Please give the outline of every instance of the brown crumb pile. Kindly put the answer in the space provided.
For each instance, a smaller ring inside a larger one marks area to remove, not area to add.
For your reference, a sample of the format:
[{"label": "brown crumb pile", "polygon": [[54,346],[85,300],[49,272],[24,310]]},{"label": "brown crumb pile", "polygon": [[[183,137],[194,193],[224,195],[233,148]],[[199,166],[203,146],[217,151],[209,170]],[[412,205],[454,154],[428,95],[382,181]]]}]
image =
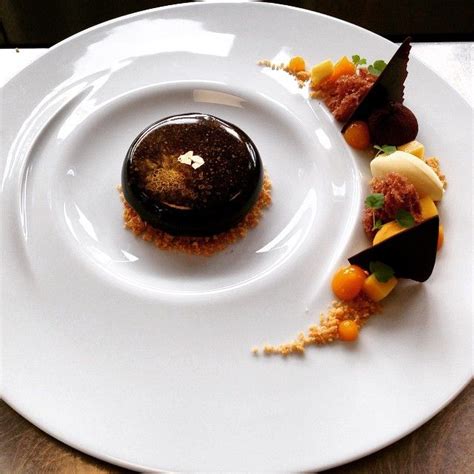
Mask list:
[{"label": "brown crumb pile", "polygon": [[442,173],[440,165],[439,159],[435,157],[429,157],[424,160],[433,170],[436,173],[443,185],[443,188],[446,189],[447,187],[447,181],[446,176]]},{"label": "brown crumb pile", "polygon": [[294,72],[290,70],[288,66],[283,63],[277,64],[273,63],[269,60],[260,60],[257,64],[264,67],[268,67],[274,70],[282,70],[287,73],[293,76],[296,80],[300,88],[303,88],[309,80],[311,76],[310,72],[305,70],[305,71]]},{"label": "brown crumb pile", "polygon": [[373,239],[377,231],[373,229],[374,222],[379,219],[384,223],[395,219],[398,210],[403,209],[411,213],[417,223],[421,220],[421,209],[419,200],[419,196],[414,186],[403,176],[397,173],[393,172],[382,178],[376,177],[372,179],[370,185],[373,193],[380,193],[384,195],[384,206],[380,209],[365,208],[363,212],[363,227],[369,239]]},{"label": "brown crumb pile", "polygon": [[124,207],[123,216],[125,227],[144,240],[152,243],[161,250],[168,250],[181,252],[194,255],[205,256],[210,256],[223,250],[240,239],[246,236],[247,232],[258,224],[262,215],[264,209],[270,206],[271,202],[271,181],[265,173],[263,183],[262,190],[255,204],[239,224],[227,231],[216,235],[203,237],[175,236],[154,228],[146,223],[127,202],[124,198],[121,192],[121,196]]},{"label": "brown crumb pile", "polygon": [[[321,314],[319,325],[315,324],[310,326],[306,333],[301,332],[294,340],[280,345],[265,345],[262,350],[263,355],[279,355],[286,356],[296,354],[303,354],[307,346],[314,345],[324,345],[339,340],[338,327],[341,322],[347,320],[353,320],[360,329],[367,321],[372,316],[381,312],[382,309],[380,304],[371,300],[363,294],[353,300],[345,302],[334,300],[326,314]],[[251,352],[255,355],[259,354],[258,348],[254,347]]]},{"label": "brown crumb pile", "polygon": [[326,105],[338,121],[343,122],[347,121],[374,83],[377,77],[369,73],[366,68],[361,68],[354,74],[342,76],[333,81],[324,81],[311,93],[311,97],[323,100]]}]

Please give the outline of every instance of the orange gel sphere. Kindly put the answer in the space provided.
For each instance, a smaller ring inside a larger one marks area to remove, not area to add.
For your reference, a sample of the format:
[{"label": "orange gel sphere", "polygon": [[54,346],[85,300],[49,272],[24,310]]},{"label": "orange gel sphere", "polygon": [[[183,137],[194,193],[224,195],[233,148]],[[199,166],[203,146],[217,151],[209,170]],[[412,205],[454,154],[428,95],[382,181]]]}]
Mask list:
[{"label": "orange gel sphere", "polygon": [[361,268],[355,265],[349,265],[349,266],[340,268],[334,275],[332,281],[332,289],[336,297],[345,301],[351,300],[357,296],[362,289],[364,282],[367,277],[366,272]]},{"label": "orange gel sphere", "polygon": [[344,133],[344,137],[347,143],[352,147],[359,150],[363,150],[368,148],[370,146],[371,142],[369,130],[367,123],[360,121],[355,121],[348,126]]},{"label": "orange gel sphere", "polygon": [[358,335],[359,329],[357,325],[354,321],[350,320],[345,320],[338,324],[340,325],[338,327],[339,338],[344,341],[353,341],[357,339]]}]

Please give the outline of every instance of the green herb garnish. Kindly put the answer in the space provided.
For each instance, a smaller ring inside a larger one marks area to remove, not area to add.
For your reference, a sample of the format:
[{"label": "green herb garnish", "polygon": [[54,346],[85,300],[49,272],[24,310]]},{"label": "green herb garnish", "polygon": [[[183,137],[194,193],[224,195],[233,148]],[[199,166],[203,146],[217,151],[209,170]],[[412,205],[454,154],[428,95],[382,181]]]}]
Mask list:
[{"label": "green herb garnish", "polygon": [[384,204],[384,194],[380,193],[373,193],[375,194],[371,194],[366,197],[365,202],[366,207],[374,209],[378,209],[383,208]]},{"label": "green herb garnish", "polygon": [[384,154],[388,155],[397,151],[397,147],[392,145],[384,145],[380,146],[378,145],[374,145],[373,148],[377,150],[377,152],[376,157],[383,153]]},{"label": "green herb garnish", "polygon": [[383,208],[384,204],[384,194],[380,193],[375,193],[367,196],[365,200],[365,204],[367,208],[373,209],[372,216],[373,223],[372,230],[377,230],[383,225],[380,219],[375,220],[375,210]]},{"label": "green herb garnish", "polygon": [[[373,75],[378,76],[380,75],[387,65],[384,60],[375,60],[374,63],[368,66],[368,72]],[[358,55],[353,55],[352,57],[352,61],[355,66],[358,67],[368,64],[366,58],[363,58]]]},{"label": "green herb garnish", "polygon": [[363,65],[367,63],[367,60],[364,58],[362,58],[358,55],[353,55],[352,57],[352,61],[353,63],[356,67],[359,66]]},{"label": "green herb garnish", "polygon": [[415,222],[414,218],[411,213],[407,211],[404,209],[399,209],[396,214],[395,218],[399,225],[406,228],[409,228],[413,226]]},{"label": "green herb garnish", "polygon": [[383,225],[381,219],[377,219],[373,225],[372,230],[380,230]]},{"label": "green herb garnish", "polygon": [[371,262],[370,263],[369,267],[371,272],[375,277],[379,282],[386,283],[394,276],[394,272],[393,268],[379,261]]},{"label": "green herb garnish", "polygon": [[387,63],[383,60],[376,60],[373,65],[374,67],[375,68],[381,72],[384,70],[387,65]]},{"label": "green herb garnish", "polygon": [[375,60],[373,64],[368,66],[368,72],[376,76],[379,76],[383,70],[384,70],[387,65],[384,60]]}]

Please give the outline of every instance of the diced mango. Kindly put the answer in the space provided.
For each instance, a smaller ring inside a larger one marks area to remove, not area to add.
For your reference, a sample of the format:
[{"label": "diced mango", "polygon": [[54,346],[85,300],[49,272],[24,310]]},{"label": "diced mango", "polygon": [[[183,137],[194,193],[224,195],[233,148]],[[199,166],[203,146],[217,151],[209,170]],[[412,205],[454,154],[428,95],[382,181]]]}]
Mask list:
[{"label": "diced mango", "polygon": [[294,73],[297,73],[305,70],[305,59],[300,56],[295,56],[290,59],[288,66],[289,70]]},{"label": "diced mango", "polygon": [[316,88],[321,82],[329,77],[333,74],[334,69],[334,65],[331,60],[327,59],[314,66],[311,71],[311,85]]},{"label": "diced mango", "polygon": [[332,74],[328,80],[333,81],[344,75],[351,75],[355,73],[356,67],[352,61],[347,58],[347,56],[342,56],[339,60],[334,66],[334,70]]},{"label": "diced mango", "polygon": [[434,202],[429,196],[424,196],[426,197],[421,198],[419,202],[420,202],[421,212],[422,219],[425,220],[435,216],[438,215],[438,211],[436,206]]},{"label": "diced mango", "polygon": [[411,154],[421,159],[424,159],[425,149],[424,145],[419,142],[415,140],[414,140],[402,145],[397,147],[398,150],[406,152]]},{"label": "diced mango", "polygon": [[385,298],[395,287],[398,281],[395,277],[393,277],[385,283],[377,280],[374,274],[371,274],[365,281],[363,285],[363,292],[371,299],[377,302]]},{"label": "diced mango", "polygon": [[373,240],[373,246],[385,240],[402,231],[406,230],[406,228],[401,226],[397,221],[390,221],[383,225],[380,229],[376,234]]},{"label": "diced mango", "polygon": [[444,229],[442,225],[440,223],[439,227],[439,231],[437,245],[437,250],[439,251],[441,248],[444,242]]}]

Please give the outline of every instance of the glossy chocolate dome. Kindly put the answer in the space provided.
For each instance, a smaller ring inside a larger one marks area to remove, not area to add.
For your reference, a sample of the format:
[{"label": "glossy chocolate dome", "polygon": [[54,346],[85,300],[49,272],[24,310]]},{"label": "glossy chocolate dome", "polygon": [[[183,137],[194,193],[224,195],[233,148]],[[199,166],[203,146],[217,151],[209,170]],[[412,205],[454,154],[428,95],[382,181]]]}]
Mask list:
[{"label": "glossy chocolate dome", "polygon": [[202,236],[215,234],[227,230],[237,224],[254,205],[262,188],[263,169],[259,153],[250,138],[236,126],[211,115],[197,113],[170,116],[153,124],[139,134],[129,149],[122,170],[122,187],[125,198],[145,222],[154,227],[174,235]]}]

